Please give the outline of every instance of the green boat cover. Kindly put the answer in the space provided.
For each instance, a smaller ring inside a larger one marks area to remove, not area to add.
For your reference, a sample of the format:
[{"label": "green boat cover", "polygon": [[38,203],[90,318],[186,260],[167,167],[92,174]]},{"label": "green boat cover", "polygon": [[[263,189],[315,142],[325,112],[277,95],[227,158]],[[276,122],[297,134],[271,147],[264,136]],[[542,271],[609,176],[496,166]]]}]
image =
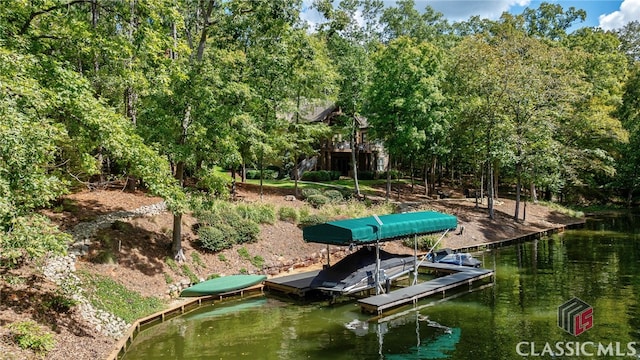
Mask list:
[{"label": "green boat cover", "polygon": [[452,215],[431,211],[405,213],[378,216],[382,223],[381,227],[374,217],[369,217],[334,221],[303,228],[303,239],[308,242],[331,244],[335,245],[366,244],[393,240],[410,236],[444,231],[449,229],[454,230],[457,226],[457,218]]},{"label": "green boat cover", "polygon": [[189,297],[219,294],[242,289],[255,285],[263,281],[267,278],[265,275],[231,275],[212,279],[201,282],[183,290],[180,295],[182,297]]}]

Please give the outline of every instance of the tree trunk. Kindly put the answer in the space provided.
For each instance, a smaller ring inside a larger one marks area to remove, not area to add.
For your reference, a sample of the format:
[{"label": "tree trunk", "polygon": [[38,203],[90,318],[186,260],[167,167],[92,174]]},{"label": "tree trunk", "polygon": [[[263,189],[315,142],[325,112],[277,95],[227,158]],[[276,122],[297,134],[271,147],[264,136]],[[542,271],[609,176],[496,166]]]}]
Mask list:
[{"label": "tree trunk", "polygon": [[532,203],[537,203],[538,201],[537,194],[537,190],[535,185],[536,184],[532,182],[530,188],[530,198]]},{"label": "tree trunk", "polygon": [[351,144],[351,153],[352,167],[354,183],[356,196],[358,198],[361,196],[360,191],[358,177],[357,157],[356,156],[357,149],[356,148],[357,142],[356,135],[357,137],[356,127],[357,122],[354,115],[352,129]]},{"label": "tree trunk", "polygon": [[516,190],[515,204],[514,221],[518,221],[520,209],[521,186],[522,182],[522,178],[521,174],[522,170],[522,165],[518,162],[516,165],[516,177],[517,179]]},{"label": "tree trunk", "polygon": [[494,186],[493,172],[492,165],[491,161],[488,161],[488,169],[487,173],[489,174],[488,181],[487,189],[488,193],[488,205],[489,215],[490,219],[495,219],[494,204],[494,200],[493,196]]},{"label": "tree trunk", "polygon": [[390,154],[388,158],[387,171],[386,192],[385,197],[386,201],[389,201],[390,197],[391,189],[391,158]]},{"label": "tree trunk", "polygon": [[[182,227],[182,213],[174,213],[173,218],[172,250],[174,260],[180,263],[186,261],[186,258],[183,251],[181,243],[182,237],[181,231]],[[183,161],[179,161],[176,166],[176,179],[178,179],[180,186],[183,186],[184,176],[184,165],[185,165]]]},{"label": "tree trunk", "polygon": [[429,191],[428,171],[428,167],[425,163],[424,168],[424,180],[425,192],[425,196],[427,196],[428,197],[430,192]]}]

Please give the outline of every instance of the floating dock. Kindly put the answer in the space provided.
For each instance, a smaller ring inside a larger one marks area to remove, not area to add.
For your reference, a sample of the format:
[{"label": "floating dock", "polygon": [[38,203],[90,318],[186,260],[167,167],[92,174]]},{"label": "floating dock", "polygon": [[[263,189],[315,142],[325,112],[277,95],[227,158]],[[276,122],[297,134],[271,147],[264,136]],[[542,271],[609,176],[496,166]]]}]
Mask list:
[{"label": "floating dock", "polygon": [[468,267],[438,263],[424,263],[420,267],[443,273],[448,273],[450,274],[438,278],[395,290],[388,293],[374,296],[359,300],[358,303],[363,311],[366,312],[380,315],[386,310],[411,303],[415,304],[420,299],[436,294],[441,293],[444,295],[445,291],[464,285],[471,286],[474,281],[477,281],[494,275],[494,271],[486,269]]},{"label": "floating dock", "polygon": [[303,297],[311,290],[310,285],[312,281],[318,274],[321,270],[316,270],[314,271],[306,272],[268,279],[264,283],[264,287],[270,290],[274,290],[286,294],[291,294]]}]

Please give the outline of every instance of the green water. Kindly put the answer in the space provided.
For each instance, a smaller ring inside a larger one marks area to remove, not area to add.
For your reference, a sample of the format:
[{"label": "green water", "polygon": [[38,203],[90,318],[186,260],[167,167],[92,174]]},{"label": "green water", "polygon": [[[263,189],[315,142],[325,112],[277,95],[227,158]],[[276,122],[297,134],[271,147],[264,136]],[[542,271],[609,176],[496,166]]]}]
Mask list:
[{"label": "green water", "polygon": [[[125,359],[456,359],[519,359],[518,350],[531,358],[558,359],[617,358],[640,359],[640,216],[625,214],[589,219],[584,229],[568,231],[552,238],[503,248],[476,254],[486,268],[496,268],[495,284],[471,293],[461,293],[449,300],[431,299],[418,303],[417,308],[408,307],[380,323],[368,321],[371,317],[361,313],[354,301],[331,306],[327,304],[301,304],[264,297],[208,307],[153,327],[142,332],[129,349]],[[593,308],[593,328],[576,337],[557,326],[557,307],[576,296]],[[598,356],[566,356],[571,352],[564,346],[562,356],[557,349],[554,356],[544,352],[545,343],[555,347],[558,342],[575,347],[576,341],[587,353],[596,352],[598,344],[612,347]]]}]

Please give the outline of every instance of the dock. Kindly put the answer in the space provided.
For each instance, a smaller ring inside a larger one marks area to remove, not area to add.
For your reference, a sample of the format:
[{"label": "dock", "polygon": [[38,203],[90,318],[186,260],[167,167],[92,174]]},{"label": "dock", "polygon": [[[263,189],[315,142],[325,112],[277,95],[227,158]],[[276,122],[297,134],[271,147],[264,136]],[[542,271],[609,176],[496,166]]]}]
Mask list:
[{"label": "dock", "polygon": [[465,285],[470,287],[474,281],[477,281],[494,275],[494,271],[486,269],[468,267],[438,263],[427,263],[421,265],[421,268],[426,268],[433,271],[450,274],[438,278],[395,290],[385,294],[382,294],[358,300],[360,306],[362,311],[380,315],[385,311],[390,309],[411,303],[415,304],[419,300],[435,294],[445,294],[446,291],[452,289]]},{"label": "dock", "polygon": [[291,294],[303,297],[311,290],[310,285],[312,281],[318,274],[320,270],[313,271],[277,277],[265,280],[264,287],[269,290],[274,290],[288,295]]}]

